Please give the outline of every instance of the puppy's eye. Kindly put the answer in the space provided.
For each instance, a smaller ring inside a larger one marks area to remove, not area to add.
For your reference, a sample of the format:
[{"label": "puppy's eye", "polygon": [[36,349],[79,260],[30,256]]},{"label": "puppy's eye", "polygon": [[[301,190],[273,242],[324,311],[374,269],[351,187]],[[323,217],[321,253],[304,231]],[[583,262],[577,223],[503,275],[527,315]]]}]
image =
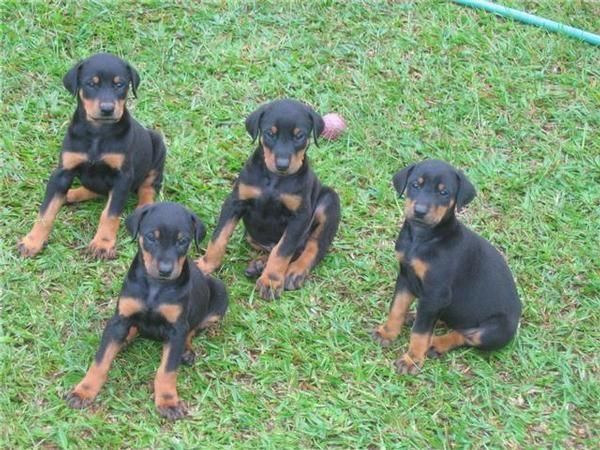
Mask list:
[{"label": "puppy's eye", "polygon": [[91,80],[86,83],[88,87],[94,88],[98,86],[99,83],[98,83],[93,80]]},{"label": "puppy's eye", "polygon": [[304,139],[305,138],[305,134],[303,132],[299,132],[294,135],[295,140],[300,141]]},{"label": "puppy's eye", "polygon": [[114,87],[118,89],[120,89],[124,87],[125,87],[125,83],[123,82],[116,82],[118,83],[114,83]]},{"label": "puppy's eye", "polygon": [[413,189],[419,189],[421,186],[418,181],[414,181],[411,185]]},{"label": "puppy's eye", "polygon": [[275,135],[272,131],[267,129],[263,131],[263,135],[270,138],[274,137]]},{"label": "puppy's eye", "polygon": [[449,194],[449,192],[445,189],[443,189],[439,191],[439,194],[442,196],[448,196]]},{"label": "puppy's eye", "polygon": [[145,235],[144,238],[147,242],[152,243],[156,242],[157,239],[155,235],[154,236],[154,232],[150,232]]},{"label": "puppy's eye", "polygon": [[184,237],[177,239],[177,245],[181,247],[184,247],[188,245],[190,241],[189,238]]}]

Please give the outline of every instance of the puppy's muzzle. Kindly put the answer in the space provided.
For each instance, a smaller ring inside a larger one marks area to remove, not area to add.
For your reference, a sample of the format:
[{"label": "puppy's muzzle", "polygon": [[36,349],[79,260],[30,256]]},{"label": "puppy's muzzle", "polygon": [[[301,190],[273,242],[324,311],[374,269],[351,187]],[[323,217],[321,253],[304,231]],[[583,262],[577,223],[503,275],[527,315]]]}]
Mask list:
[{"label": "puppy's muzzle", "polygon": [[430,208],[426,204],[416,203],[414,207],[414,214],[415,218],[422,219],[424,218]]},{"label": "puppy's muzzle", "polygon": [[290,165],[290,158],[288,157],[277,157],[276,160],[276,169],[280,172],[286,172],[288,169]]},{"label": "puppy's muzzle", "polygon": [[161,278],[170,278],[173,272],[174,267],[174,263],[171,261],[159,261],[158,264],[158,273]]},{"label": "puppy's muzzle", "polygon": [[112,102],[100,102],[99,107],[101,115],[104,118],[108,118],[112,117],[115,111],[115,104]]}]

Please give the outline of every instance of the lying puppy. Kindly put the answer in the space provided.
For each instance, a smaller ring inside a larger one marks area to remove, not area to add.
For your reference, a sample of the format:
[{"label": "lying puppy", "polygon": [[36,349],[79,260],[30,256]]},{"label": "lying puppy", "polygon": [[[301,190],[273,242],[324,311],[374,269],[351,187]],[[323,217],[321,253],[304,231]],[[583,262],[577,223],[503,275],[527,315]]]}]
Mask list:
[{"label": "lying puppy", "polygon": [[228,242],[239,220],[244,222],[248,241],[255,248],[269,253],[268,257],[261,257],[251,262],[245,273],[250,277],[258,277],[257,287],[261,296],[266,299],[278,298],[284,288],[288,290],[298,289],[303,283],[311,269],[324,257],[336,233],[340,219],[340,204],[338,195],[330,188],[322,186],[314,172],[310,168],[306,154],[311,134],[316,141],[325,126],[321,116],[304,104],[291,100],[279,100],[263,105],[246,119],[246,129],[254,141],[258,136],[260,142],[254,153],[246,163],[231,193],[223,205],[218,223],[204,256],[197,261],[198,267],[206,273],[210,273],[220,266]]},{"label": "lying puppy", "polygon": [[172,419],[177,419],[185,415],[185,407],[178,397],[176,386],[177,371],[181,362],[192,364],[195,358],[191,345],[192,339],[196,333],[221,319],[226,312],[228,301],[225,286],[218,280],[204,275],[186,255],[191,242],[200,242],[205,234],[204,226],[198,218],[180,205],[173,203],[160,203],[139,208],[126,221],[127,228],[134,238],[138,236],[139,250],[131,265],[122,289],[115,314],[106,326],[95,360],[83,379],[67,397],[68,404],[75,409],[88,406],[95,398],[106,380],[110,366],[117,353],[126,342],[130,342],[138,333],[142,336],[164,342],[162,358],[154,383],[155,403],[160,415]]},{"label": "lying puppy", "polygon": [[[475,189],[463,173],[442,161],[430,160],[404,168],[394,176],[394,185],[400,196],[406,191],[405,220],[396,243],[396,250],[400,265],[394,296],[387,322],[374,330],[374,338],[383,345],[388,345],[398,336],[411,303],[416,296],[419,300],[408,350],[396,363],[398,372],[414,374],[421,368],[426,355],[440,355],[456,347],[465,345],[487,350],[497,349],[507,344],[515,335],[521,313],[521,305],[512,275],[503,257],[490,243],[461,224],[455,216],[455,210],[469,203],[475,196]],[[444,335],[432,336],[437,319],[444,321],[452,330]]]},{"label": "lying puppy", "polygon": [[[41,205],[38,217],[31,231],[17,245],[22,256],[33,256],[40,252],[46,244],[57,214],[64,203],[76,203],[107,195],[108,202],[101,216],[97,232],[89,245],[89,249],[94,256],[100,258],[114,258],[116,254],[115,247],[120,218],[130,191],[138,193],[138,207],[153,202],[155,195],[161,188],[166,150],[160,134],[141,126],[127,111],[126,102],[130,84],[134,95],[141,80],[136,70],[120,58],[109,54],[97,54],[76,64],[65,76],[63,81],[66,89],[77,97],[77,107],[63,142],[58,168],[53,171],[47,185],[45,197]],[[73,189],[69,189],[77,176],[83,186]]]}]

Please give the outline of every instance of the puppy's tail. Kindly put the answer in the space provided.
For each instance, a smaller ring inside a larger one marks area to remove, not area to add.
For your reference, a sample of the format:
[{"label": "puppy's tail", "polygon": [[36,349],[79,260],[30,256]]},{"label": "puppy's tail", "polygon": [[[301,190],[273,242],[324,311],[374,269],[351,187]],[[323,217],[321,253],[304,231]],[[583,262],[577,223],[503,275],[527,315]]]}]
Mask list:
[{"label": "puppy's tail", "polygon": [[158,132],[148,129],[151,139],[153,151],[152,158],[152,169],[156,171],[157,175],[153,183],[153,187],[157,194],[159,193],[163,182],[163,174],[167,150],[162,137]]}]

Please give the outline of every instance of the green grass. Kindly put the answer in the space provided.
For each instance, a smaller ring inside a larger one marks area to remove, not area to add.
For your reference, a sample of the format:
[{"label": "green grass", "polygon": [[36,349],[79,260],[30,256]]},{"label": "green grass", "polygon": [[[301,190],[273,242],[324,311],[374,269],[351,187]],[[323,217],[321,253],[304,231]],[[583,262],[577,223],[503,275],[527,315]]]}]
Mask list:
[{"label": "green grass", "polygon": [[[272,2],[190,3],[20,2],[6,0],[0,7],[1,70],[0,171],[2,237],[0,241],[0,448],[16,447],[259,448],[594,447],[599,439],[600,205],[600,49],[575,40],[445,2]],[[252,146],[242,120],[261,102],[284,96],[305,100],[322,113],[336,111],[344,114],[350,127],[342,139],[309,149],[313,165],[322,180],[340,192],[344,217],[333,249],[304,288],[271,303],[260,300],[242,271],[253,254],[238,230],[231,241],[223,268],[216,274],[230,287],[231,307],[217,336],[194,341],[202,356],[192,368],[182,368],[177,387],[190,408],[188,419],[171,424],[156,416],[149,386],[160,359],[160,344],[140,340],[120,355],[93,409],[71,411],[61,398],[83,376],[97,347],[103,326],[111,314],[135,246],[121,228],[118,260],[100,263],[84,255],[103,206],[99,200],[61,211],[48,248],[36,259],[24,260],[16,255],[15,244],[32,224],[75,103],[62,86],[62,77],[75,61],[103,49],[124,56],[141,72],[142,84],[130,108],[139,121],[164,133],[169,150],[163,199],[181,202],[197,212],[212,231],[221,205]],[[369,338],[369,331],[385,318],[397,270],[392,246],[402,219],[402,207],[391,186],[392,173],[412,162],[432,157],[445,159],[466,171],[479,193],[462,219],[507,254],[525,306],[519,337],[504,350],[491,354],[459,349],[440,360],[428,361],[419,377],[397,376],[391,363],[408,345],[408,329],[390,349],[381,349]],[[600,5],[594,1],[504,1],[503,3],[600,33]]]}]

